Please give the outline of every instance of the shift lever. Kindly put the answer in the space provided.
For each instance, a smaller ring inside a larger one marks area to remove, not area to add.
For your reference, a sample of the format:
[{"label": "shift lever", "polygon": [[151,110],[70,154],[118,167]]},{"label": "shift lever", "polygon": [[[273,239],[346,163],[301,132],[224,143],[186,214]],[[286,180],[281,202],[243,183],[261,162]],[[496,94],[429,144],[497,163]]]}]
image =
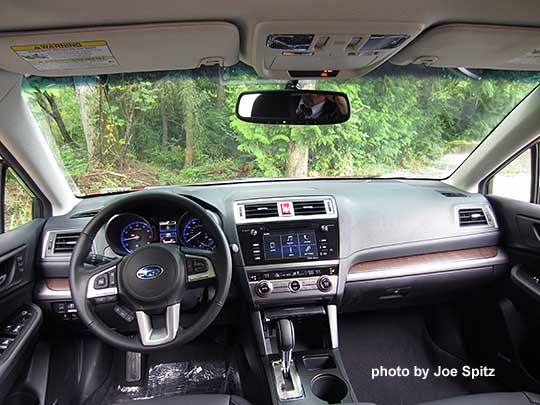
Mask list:
[{"label": "shift lever", "polygon": [[278,322],[278,341],[279,347],[281,354],[282,372],[285,379],[288,379],[290,376],[290,370],[292,358],[292,352],[294,348],[295,344],[295,340],[294,327],[292,322],[288,319],[280,319]]}]

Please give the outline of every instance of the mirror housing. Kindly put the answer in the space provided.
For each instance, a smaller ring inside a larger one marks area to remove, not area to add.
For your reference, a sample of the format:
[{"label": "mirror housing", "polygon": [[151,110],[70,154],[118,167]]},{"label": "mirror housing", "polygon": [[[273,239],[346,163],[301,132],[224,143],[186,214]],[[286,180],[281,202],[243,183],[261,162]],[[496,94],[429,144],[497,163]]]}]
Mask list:
[{"label": "mirror housing", "polygon": [[254,123],[292,125],[320,125],[337,124],[347,121],[350,116],[350,105],[347,95],[343,93],[327,91],[285,89],[287,90],[275,90],[243,92],[239,95],[236,107],[236,116],[242,121]]}]

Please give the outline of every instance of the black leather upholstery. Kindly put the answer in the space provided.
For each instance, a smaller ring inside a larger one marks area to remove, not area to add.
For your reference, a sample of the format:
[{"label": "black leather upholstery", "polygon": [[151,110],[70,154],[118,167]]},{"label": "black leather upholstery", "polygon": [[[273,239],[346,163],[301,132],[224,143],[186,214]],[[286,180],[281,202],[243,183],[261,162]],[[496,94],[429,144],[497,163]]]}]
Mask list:
[{"label": "black leather upholstery", "polygon": [[421,405],[540,405],[540,395],[524,392],[516,392],[514,393],[496,393],[472,395],[456,397],[420,404]]},{"label": "black leather upholstery", "polygon": [[120,403],[123,405],[165,405],[250,405],[250,403],[244,399],[240,397],[232,395],[186,395],[182,396],[174,396],[170,397],[130,401]]}]

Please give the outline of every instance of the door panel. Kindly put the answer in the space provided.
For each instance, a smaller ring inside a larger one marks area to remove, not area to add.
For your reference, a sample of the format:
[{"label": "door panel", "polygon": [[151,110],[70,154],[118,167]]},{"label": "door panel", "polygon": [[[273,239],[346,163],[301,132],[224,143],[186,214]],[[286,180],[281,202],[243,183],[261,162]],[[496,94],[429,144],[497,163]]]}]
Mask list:
[{"label": "door panel", "polygon": [[0,235],[0,396],[0,404],[7,394],[15,380],[24,368],[39,334],[42,319],[40,308],[32,304],[32,294],[35,277],[35,265],[41,232],[45,222],[45,219],[35,219],[18,228]]},{"label": "door panel", "polygon": [[498,196],[487,196],[496,214],[500,226],[503,232],[504,243],[507,248],[522,250],[534,255],[538,255],[537,259],[540,260],[540,205],[511,199]]},{"label": "door panel", "polygon": [[496,326],[495,330],[505,335],[506,344],[496,348],[496,356],[504,359],[504,365],[512,375],[519,376],[519,385],[513,388],[540,391],[540,350],[537,345],[540,334],[540,205],[497,196],[488,196],[494,210],[502,232],[503,242],[512,266],[496,309],[501,314],[500,321]]}]

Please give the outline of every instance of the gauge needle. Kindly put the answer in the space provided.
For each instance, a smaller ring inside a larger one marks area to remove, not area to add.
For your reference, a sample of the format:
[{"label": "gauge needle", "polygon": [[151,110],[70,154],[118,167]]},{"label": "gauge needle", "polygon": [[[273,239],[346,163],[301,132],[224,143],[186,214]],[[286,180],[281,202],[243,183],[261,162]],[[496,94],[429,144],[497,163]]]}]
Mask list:
[{"label": "gauge needle", "polygon": [[190,241],[198,236],[203,232],[201,231],[199,232],[187,240],[186,242],[190,242]]},{"label": "gauge needle", "polygon": [[138,240],[141,238],[139,237],[141,236],[137,235],[135,236],[134,236],[130,238],[125,238],[124,241]]}]

